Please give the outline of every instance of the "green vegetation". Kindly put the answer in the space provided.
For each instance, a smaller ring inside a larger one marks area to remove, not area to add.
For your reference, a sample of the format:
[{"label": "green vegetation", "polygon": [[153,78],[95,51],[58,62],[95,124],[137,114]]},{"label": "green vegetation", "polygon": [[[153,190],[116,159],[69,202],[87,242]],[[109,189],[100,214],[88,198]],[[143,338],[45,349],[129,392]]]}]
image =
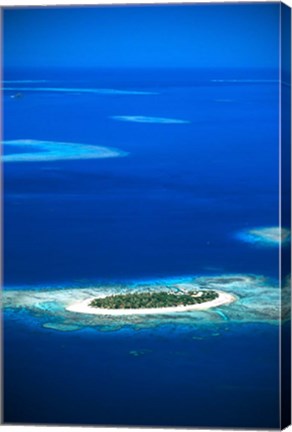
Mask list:
[{"label": "green vegetation", "polygon": [[108,297],[94,299],[90,304],[92,307],[108,309],[129,309],[152,308],[159,308],[194,305],[213,300],[218,297],[218,293],[212,290],[196,291],[192,291],[184,293],[171,293],[163,291],[157,292],[145,292],[124,294],[107,296]]}]

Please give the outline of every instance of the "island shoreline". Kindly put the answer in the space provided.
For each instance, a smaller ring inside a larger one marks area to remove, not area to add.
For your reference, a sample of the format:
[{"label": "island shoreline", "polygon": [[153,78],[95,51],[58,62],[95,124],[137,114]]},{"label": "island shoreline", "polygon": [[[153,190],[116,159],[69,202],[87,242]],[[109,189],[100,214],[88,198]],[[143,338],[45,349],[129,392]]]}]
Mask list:
[{"label": "island shoreline", "polygon": [[82,302],[75,303],[66,307],[66,311],[77,313],[95,315],[106,315],[117,316],[134,315],[165,314],[183,312],[188,312],[198,310],[207,310],[216,307],[229,304],[236,301],[236,296],[232,294],[221,291],[217,291],[218,297],[210,301],[202,303],[184,306],[167,307],[159,308],[115,309],[97,308],[89,304],[97,297],[92,297],[82,301]]}]

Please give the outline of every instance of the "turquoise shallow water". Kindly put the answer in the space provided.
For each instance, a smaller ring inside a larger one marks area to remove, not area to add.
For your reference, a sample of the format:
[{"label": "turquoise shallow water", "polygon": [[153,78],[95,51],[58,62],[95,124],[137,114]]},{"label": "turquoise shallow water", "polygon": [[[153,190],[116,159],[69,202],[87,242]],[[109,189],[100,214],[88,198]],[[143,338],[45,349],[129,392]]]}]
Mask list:
[{"label": "turquoise shallow water", "polygon": [[[279,318],[280,308],[279,288],[274,280],[254,275],[221,275],[216,277],[191,277],[176,279],[162,279],[124,284],[109,285],[105,284],[71,288],[62,286],[48,287],[21,290],[17,289],[6,290],[4,294],[4,303],[8,309],[16,313],[24,311],[39,319],[40,325],[61,330],[80,329],[87,327],[96,327],[100,330],[108,328],[113,330],[127,326],[131,326],[137,329],[150,328],[174,323],[182,326],[230,322],[268,322],[277,324]],[[91,298],[102,296],[133,292],[156,291],[177,292],[181,290],[189,291],[202,289],[213,289],[231,294],[236,298],[233,303],[219,306],[202,311],[192,311],[176,313],[151,315],[102,316],[77,313],[65,310],[67,307]],[[283,290],[283,301],[289,293],[289,280]]]}]

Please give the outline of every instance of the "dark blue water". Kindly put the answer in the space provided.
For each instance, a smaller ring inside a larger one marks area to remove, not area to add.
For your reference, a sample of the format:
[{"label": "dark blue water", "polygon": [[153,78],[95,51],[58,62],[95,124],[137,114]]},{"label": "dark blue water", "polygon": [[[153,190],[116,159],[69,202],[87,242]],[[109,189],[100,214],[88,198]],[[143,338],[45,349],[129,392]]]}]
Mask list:
[{"label": "dark blue water", "polygon": [[[28,139],[79,143],[116,147],[130,154],[121,158],[69,161],[6,163],[4,170],[4,280],[6,287],[63,283],[70,285],[98,281],[115,281],[203,274],[253,273],[278,277],[278,248],[258,248],[241,242],[235,237],[238,231],[254,227],[278,225],[278,85],[273,71],[172,71],[162,70],[145,72],[141,71],[76,72],[75,75],[26,71],[18,76],[15,71],[6,74],[5,79],[48,79],[46,83],[22,84],[14,82],[13,87],[101,88],[146,91],[146,95],[31,91],[23,90],[21,98],[10,98],[17,90],[6,91],[4,98],[4,140]],[[111,333],[88,329],[71,333],[63,333],[41,328],[39,321],[25,315],[16,321],[14,314],[7,314],[5,325],[5,418],[7,422],[45,423],[120,424],[233,427],[278,427],[278,326],[266,324],[231,324],[226,328],[215,329],[216,338],[208,326],[198,330],[202,339],[193,339],[193,328],[165,327],[139,332],[130,328]],[[157,124],[123,122],[110,118],[123,115],[157,117],[187,120],[187,124]],[[134,350],[143,350],[139,357],[129,353]]]},{"label": "dark blue water", "polygon": [[[25,329],[22,323],[11,323],[8,318],[5,329],[5,373],[6,403],[5,418],[6,422],[94,424],[152,425],[218,427],[278,427],[277,387],[278,383],[278,360],[277,327],[266,325],[229,325],[228,329],[207,327],[199,330],[179,329],[164,327],[150,331],[135,332],[130,329],[107,334],[98,333],[93,330],[86,330],[75,333],[64,333],[41,329],[30,323],[31,327]],[[131,353],[135,350],[142,353],[137,356]],[[17,345],[18,355],[14,354]]]}]

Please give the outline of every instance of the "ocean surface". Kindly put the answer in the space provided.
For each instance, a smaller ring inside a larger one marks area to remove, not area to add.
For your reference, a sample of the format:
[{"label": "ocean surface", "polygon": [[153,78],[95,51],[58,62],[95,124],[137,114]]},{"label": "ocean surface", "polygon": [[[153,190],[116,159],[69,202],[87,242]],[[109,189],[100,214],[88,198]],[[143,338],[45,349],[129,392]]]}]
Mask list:
[{"label": "ocean surface", "polygon": [[[123,286],[166,284],[170,280],[237,275],[267,278],[277,308],[278,264],[279,247],[243,240],[238,233],[263,227],[279,226],[279,188],[278,153],[279,87],[276,70],[137,70],[21,70],[6,70],[4,76],[4,142],[14,142],[3,146],[4,168],[4,283],[6,291],[15,291],[18,299],[27,292],[38,295],[52,289],[65,291],[71,288]],[[154,323],[145,316],[142,321],[103,323],[76,316],[74,325],[63,315],[59,325],[45,325],[54,310],[51,303],[38,310],[20,306],[7,308],[4,315],[4,421],[9,423],[91,424],[263,428],[279,427],[279,355],[278,351],[279,331],[277,320],[264,317],[252,318],[242,313],[237,320],[228,315],[228,306],[223,307],[207,320],[197,321],[191,313],[183,320],[161,316]],[[252,279],[246,283],[256,299],[258,288]],[[104,157],[105,148],[111,148],[110,157]]]}]

